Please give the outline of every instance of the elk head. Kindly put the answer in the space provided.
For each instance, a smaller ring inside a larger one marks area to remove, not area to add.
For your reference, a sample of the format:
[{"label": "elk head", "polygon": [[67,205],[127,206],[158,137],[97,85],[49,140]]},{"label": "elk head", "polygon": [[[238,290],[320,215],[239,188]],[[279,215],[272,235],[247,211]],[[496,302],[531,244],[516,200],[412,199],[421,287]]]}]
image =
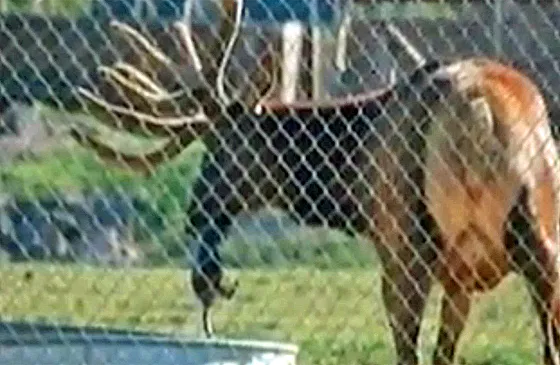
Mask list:
[{"label": "elk head", "polygon": [[[100,66],[96,76],[99,80],[96,91],[82,87],[78,89],[86,104],[86,110],[104,125],[122,130],[137,136],[167,138],[163,146],[152,151],[136,155],[120,152],[99,139],[94,132],[72,127],[70,135],[82,145],[95,150],[100,157],[110,163],[144,173],[149,173],[158,165],[176,156],[194,140],[215,127],[211,121],[224,119],[216,117],[227,115],[234,111],[240,114],[242,105],[256,105],[258,101],[275,82],[274,55],[268,52],[257,56],[261,59],[260,66],[249,78],[249,86],[229,100],[220,100],[216,95],[223,77],[220,73],[229,55],[221,51],[220,42],[233,32],[232,27],[240,27],[239,21],[233,24],[234,2],[225,1],[226,16],[219,31],[218,40],[204,51],[204,61],[200,61],[189,27],[182,23],[174,23],[174,29],[198,71],[202,82],[194,87],[189,87],[188,82],[182,75],[181,65],[171,59],[145,36],[129,25],[116,21],[111,23],[112,29],[129,42],[136,51],[134,55],[141,55],[144,60],[118,61],[110,66]],[[216,65],[211,58],[221,60],[222,64]]]}]

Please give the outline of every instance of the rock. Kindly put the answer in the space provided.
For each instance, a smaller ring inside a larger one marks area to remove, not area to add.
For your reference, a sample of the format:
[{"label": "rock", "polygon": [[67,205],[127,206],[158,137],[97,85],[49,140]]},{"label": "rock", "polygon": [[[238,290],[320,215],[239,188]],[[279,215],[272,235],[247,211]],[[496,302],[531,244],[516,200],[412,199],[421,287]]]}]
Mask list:
[{"label": "rock", "polygon": [[81,196],[48,196],[36,201],[19,199],[11,199],[4,203],[0,212],[0,247],[10,255],[13,260],[48,259],[83,262],[106,265],[129,265],[141,261],[143,257],[141,250],[131,239],[131,227],[136,215],[134,200],[122,194],[111,193],[103,194],[99,193]]}]

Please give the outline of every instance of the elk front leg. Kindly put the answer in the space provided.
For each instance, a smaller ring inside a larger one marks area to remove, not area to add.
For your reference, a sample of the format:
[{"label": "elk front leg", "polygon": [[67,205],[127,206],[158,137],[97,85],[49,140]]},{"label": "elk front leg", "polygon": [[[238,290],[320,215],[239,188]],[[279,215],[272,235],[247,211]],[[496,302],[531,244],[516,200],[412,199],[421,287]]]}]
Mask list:
[{"label": "elk front leg", "polygon": [[384,304],[388,313],[390,325],[392,332],[397,358],[397,365],[418,365],[417,345],[420,328],[427,297],[431,289],[432,281],[427,275],[417,268],[412,270],[408,270],[396,268],[392,268],[384,275],[382,283],[382,292]]},{"label": "elk front leg", "polygon": [[197,232],[199,237],[194,266],[191,273],[191,282],[193,290],[203,306],[202,319],[204,332],[207,337],[212,337],[214,332],[212,322],[210,315],[210,308],[219,296],[229,299],[233,297],[238,284],[237,280],[232,287],[225,287],[222,282],[223,278],[222,260],[220,256],[218,247],[222,241],[230,224],[230,220],[224,216],[213,219],[202,218],[200,214],[195,214],[194,219],[191,219],[191,223]]},{"label": "elk front leg", "polygon": [[527,188],[523,188],[517,203],[510,214],[506,234],[506,243],[511,255],[513,269],[523,275],[528,285],[535,308],[538,313],[543,340],[543,364],[548,365],[560,365],[559,355],[560,333],[559,323],[560,307],[560,297],[559,288],[560,282],[558,254],[558,241],[544,236],[541,228],[544,222],[537,218],[536,210]]},{"label": "elk front leg", "polygon": [[[203,319],[206,335],[211,336],[213,332],[209,312],[212,305],[219,296],[230,300],[237,289],[237,281],[231,286],[225,287],[222,282],[223,270],[219,249],[235,216],[242,210],[255,210],[263,206],[272,192],[266,189],[271,186],[267,180],[266,165],[254,162],[259,160],[255,151],[259,146],[252,140],[248,146],[243,144],[244,139],[235,128],[221,132],[222,141],[210,141],[211,151],[203,163],[201,174],[194,185],[192,203],[188,214],[190,218],[190,232],[197,237],[199,244],[196,256],[196,266],[193,270],[191,280],[194,291],[203,305]],[[252,130],[253,120],[248,118],[234,124],[242,130]]]},{"label": "elk front leg", "polygon": [[237,282],[231,287],[224,287],[222,283],[223,275],[222,262],[219,251],[219,247],[223,241],[232,222],[232,217],[237,211],[228,211],[223,203],[227,198],[231,199],[232,193],[232,186],[220,176],[220,166],[207,160],[207,165],[203,167],[201,175],[194,184],[192,202],[187,214],[189,221],[185,229],[188,235],[193,236],[197,244],[194,264],[191,273],[191,285],[197,297],[203,306],[202,319],[204,331],[207,337],[213,336],[213,327],[210,313],[210,309],[219,296],[229,299],[234,295]]},{"label": "elk front leg", "polygon": [[205,335],[210,338],[213,334],[213,327],[210,315],[210,309],[219,295],[228,299],[234,295],[237,284],[237,282],[231,287],[224,287],[222,283],[223,277],[222,261],[220,256],[218,247],[222,242],[230,223],[230,219],[223,215],[220,217],[205,217],[203,212],[198,212],[192,215],[190,233],[194,233],[198,238],[198,244],[195,257],[195,263],[191,273],[191,282],[193,290],[203,306],[202,318]]},{"label": "elk front leg", "polygon": [[459,286],[454,286],[446,288],[443,295],[440,318],[440,326],[437,344],[434,352],[433,361],[433,365],[453,365],[455,356],[457,344],[464,329],[470,311],[471,303],[471,296]]},{"label": "elk front leg", "polygon": [[[418,339],[425,306],[433,283],[432,269],[437,257],[437,247],[439,247],[439,236],[433,219],[425,209],[421,209],[418,216],[422,217],[419,225],[410,236],[408,241],[409,245],[404,247],[392,258],[387,249],[380,247],[379,251],[384,265],[385,271],[382,281],[382,292],[384,304],[388,313],[389,319],[396,351],[398,365],[417,365],[419,361],[417,350]],[[426,237],[426,233],[431,237]]]}]

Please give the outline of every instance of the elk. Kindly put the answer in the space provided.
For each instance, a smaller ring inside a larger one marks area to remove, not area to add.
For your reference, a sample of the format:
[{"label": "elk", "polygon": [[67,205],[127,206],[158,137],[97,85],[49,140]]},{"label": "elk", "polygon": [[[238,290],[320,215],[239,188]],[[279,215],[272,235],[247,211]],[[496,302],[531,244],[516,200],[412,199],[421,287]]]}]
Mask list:
[{"label": "elk", "polygon": [[[322,103],[304,102],[289,104],[256,101],[247,104],[246,98],[233,98],[227,106],[207,96],[202,118],[178,126],[154,114],[152,107],[163,103],[182,102],[179,91],[168,91],[163,101],[134,97],[132,110],[125,113],[127,130],[134,133],[133,121],[169,137],[163,146],[142,154],[129,154],[106,144],[94,133],[75,129],[72,137],[108,162],[147,174],[155,173],[155,167],[175,157],[193,140],[200,137],[210,148],[193,189],[193,203],[189,206],[187,230],[200,241],[190,283],[204,306],[203,319],[207,336],[213,333],[208,309],[219,296],[231,298],[236,286],[223,286],[219,247],[234,216],[245,209],[253,210],[268,204],[282,208],[303,224],[324,225],[367,237],[375,246],[382,264],[382,296],[391,327],[398,365],[418,365],[418,338],[427,298],[436,280],[444,287],[438,342],[433,356],[435,365],[452,364],[475,294],[490,291],[511,273],[523,276],[527,284],[539,319],[542,336],[542,362],[547,365],[559,365],[560,325],[560,262],[557,258],[560,225],[559,175],[555,168],[558,152],[553,139],[546,104],[537,86],[524,74],[505,63],[479,56],[446,62],[429,61],[387,89]],[[139,72],[129,74],[131,82],[113,78],[126,93],[147,88]],[[109,112],[120,110],[105,100],[82,89],[88,102]]]}]

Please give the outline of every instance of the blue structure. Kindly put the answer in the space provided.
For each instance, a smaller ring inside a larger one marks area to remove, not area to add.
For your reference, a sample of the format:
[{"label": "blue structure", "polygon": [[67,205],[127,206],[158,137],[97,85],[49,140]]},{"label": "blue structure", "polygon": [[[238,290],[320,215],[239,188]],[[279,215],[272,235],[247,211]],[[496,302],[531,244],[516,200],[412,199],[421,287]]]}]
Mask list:
[{"label": "blue structure", "polygon": [[[87,14],[98,20],[116,19],[121,20],[134,19],[137,15],[135,15],[137,4],[140,4],[140,14],[137,14],[143,19],[148,19],[149,15],[146,2],[139,0],[94,0]],[[148,0],[154,2],[157,14],[156,19],[149,20],[172,21],[182,18],[184,0]]]},{"label": "blue structure", "polygon": [[246,0],[245,4],[247,8],[246,13],[248,22],[257,23],[266,23],[275,22],[282,23],[293,20],[298,20],[305,23],[311,23],[314,21],[313,8],[316,3],[317,9],[317,19],[320,23],[331,24],[336,21],[337,15],[346,1],[342,0]]},{"label": "blue structure", "polygon": [[[312,23],[314,19],[313,6],[317,5],[317,19],[320,23],[331,25],[338,22],[339,15],[348,0],[244,0],[245,12],[245,22],[254,25],[281,23],[294,20],[298,20],[305,23]],[[155,19],[151,19],[145,2],[141,0],[94,0],[88,14],[99,20],[114,19],[124,20],[135,17],[135,9],[140,5],[140,18],[155,21],[173,21],[179,19],[183,16],[185,0],[147,0],[154,3],[157,15]],[[200,24],[212,24],[218,20],[220,10],[214,1],[206,0],[195,0],[194,7],[199,9],[193,13],[193,22]]]}]

